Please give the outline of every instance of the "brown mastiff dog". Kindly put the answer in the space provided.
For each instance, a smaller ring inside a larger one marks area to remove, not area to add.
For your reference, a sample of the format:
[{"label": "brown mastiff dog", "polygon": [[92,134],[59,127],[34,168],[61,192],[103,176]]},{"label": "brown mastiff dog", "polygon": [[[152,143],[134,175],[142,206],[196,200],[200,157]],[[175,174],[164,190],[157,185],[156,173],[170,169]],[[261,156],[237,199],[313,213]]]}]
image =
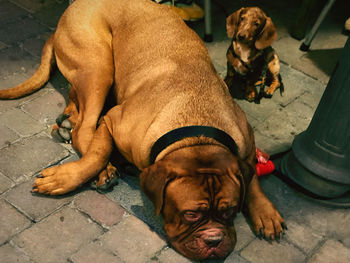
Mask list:
[{"label": "brown mastiff dog", "polygon": [[[260,188],[255,171],[255,148],[253,132],[243,112],[231,97],[226,85],[214,69],[207,51],[199,37],[175,14],[165,7],[146,0],[76,0],[64,13],[53,36],[49,38],[43,50],[41,65],[36,73],[27,81],[11,89],[0,91],[0,98],[16,98],[38,90],[48,79],[51,68],[55,63],[71,85],[68,104],[64,112],[68,119],[61,123],[60,131],[72,126],[71,136],[74,147],[82,154],[82,158],[77,161],[45,169],[35,181],[33,192],[54,195],[66,194],[98,175],[101,181],[108,179],[114,168],[108,163],[114,143],[122,155],[141,170],[140,180],[142,189],[154,204],[156,213],[161,213],[169,242],[178,251],[191,259],[222,258],[232,251],[236,242],[233,220],[239,211],[244,211],[249,218],[256,233],[270,239],[280,238],[284,224],[279,213]],[[104,116],[100,116],[110,89],[115,105]]]}]

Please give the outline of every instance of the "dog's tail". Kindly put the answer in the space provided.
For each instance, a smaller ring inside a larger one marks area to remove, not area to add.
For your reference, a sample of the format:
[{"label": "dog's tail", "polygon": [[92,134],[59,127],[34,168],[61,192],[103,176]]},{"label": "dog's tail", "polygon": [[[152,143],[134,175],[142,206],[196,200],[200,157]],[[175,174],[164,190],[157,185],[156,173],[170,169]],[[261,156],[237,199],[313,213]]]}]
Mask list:
[{"label": "dog's tail", "polygon": [[14,87],[4,90],[0,90],[0,99],[12,99],[19,98],[26,95],[33,93],[39,89],[49,80],[50,74],[52,68],[55,63],[55,59],[53,47],[53,34],[47,41],[43,49],[42,53],[41,62],[38,70],[34,73],[32,77],[20,84]]}]

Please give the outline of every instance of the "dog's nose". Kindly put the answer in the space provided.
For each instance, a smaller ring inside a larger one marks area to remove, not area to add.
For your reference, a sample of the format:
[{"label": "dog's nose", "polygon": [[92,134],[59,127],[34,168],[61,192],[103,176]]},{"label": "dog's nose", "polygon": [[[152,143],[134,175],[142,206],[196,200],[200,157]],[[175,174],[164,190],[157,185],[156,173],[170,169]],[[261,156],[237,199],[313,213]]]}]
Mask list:
[{"label": "dog's nose", "polygon": [[246,38],[245,37],[243,34],[238,34],[238,39],[242,41]]},{"label": "dog's nose", "polygon": [[212,236],[207,236],[204,238],[204,242],[205,242],[207,246],[211,247],[215,247],[219,245],[223,238],[223,236],[221,235],[216,235]]}]

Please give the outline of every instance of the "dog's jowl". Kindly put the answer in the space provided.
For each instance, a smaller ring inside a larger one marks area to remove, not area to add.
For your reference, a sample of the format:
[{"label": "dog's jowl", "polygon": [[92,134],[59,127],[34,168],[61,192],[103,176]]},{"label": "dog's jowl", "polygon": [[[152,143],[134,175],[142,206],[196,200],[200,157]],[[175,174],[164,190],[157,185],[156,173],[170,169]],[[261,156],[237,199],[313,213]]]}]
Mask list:
[{"label": "dog's jowl", "polygon": [[[242,111],[232,98],[227,86],[214,69],[205,46],[197,35],[174,13],[167,7],[148,0],[75,0],[63,14],[54,33],[47,41],[43,50],[41,64],[37,72],[27,81],[11,89],[0,91],[0,99],[16,98],[38,90],[49,78],[51,69],[55,63],[71,85],[67,106],[55,125],[57,135],[61,135],[62,140],[71,140],[73,145],[82,155],[80,160],[44,169],[34,183],[33,192],[51,195],[60,195],[72,191],[97,176],[97,188],[111,182],[115,169],[109,161],[114,146],[125,159],[141,170],[140,181],[142,189],[153,203],[157,214],[161,214],[169,243],[179,252],[192,259],[223,258],[232,251],[236,242],[234,219],[237,213],[241,211],[249,218],[256,233],[272,239],[278,238],[283,230],[283,220],[273,205],[262,192],[255,171],[255,147],[253,131]],[[100,116],[108,95],[114,103],[106,114]]]}]

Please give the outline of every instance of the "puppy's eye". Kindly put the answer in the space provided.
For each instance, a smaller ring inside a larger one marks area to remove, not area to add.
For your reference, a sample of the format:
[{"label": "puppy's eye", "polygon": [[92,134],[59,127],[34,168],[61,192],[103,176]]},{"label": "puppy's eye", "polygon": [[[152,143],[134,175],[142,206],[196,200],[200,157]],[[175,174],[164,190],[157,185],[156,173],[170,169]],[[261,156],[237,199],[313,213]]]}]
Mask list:
[{"label": "puppy's eye", "polygon": [[196,222],[200,220],[202,216],[202,213],[201,212],[191,211],[186,211],[184,214],[184,216],[185,220],[191,223],[192,223]]},{"label": "puppy's eye", "polygon": [[245,18],[241,16],[240,19],[240,21],[243,21]]},{"label": "puppy's eye", "polygon": [[257,28],[258,27],[260,26],[259,22],[255,22],[254,24]]}]

